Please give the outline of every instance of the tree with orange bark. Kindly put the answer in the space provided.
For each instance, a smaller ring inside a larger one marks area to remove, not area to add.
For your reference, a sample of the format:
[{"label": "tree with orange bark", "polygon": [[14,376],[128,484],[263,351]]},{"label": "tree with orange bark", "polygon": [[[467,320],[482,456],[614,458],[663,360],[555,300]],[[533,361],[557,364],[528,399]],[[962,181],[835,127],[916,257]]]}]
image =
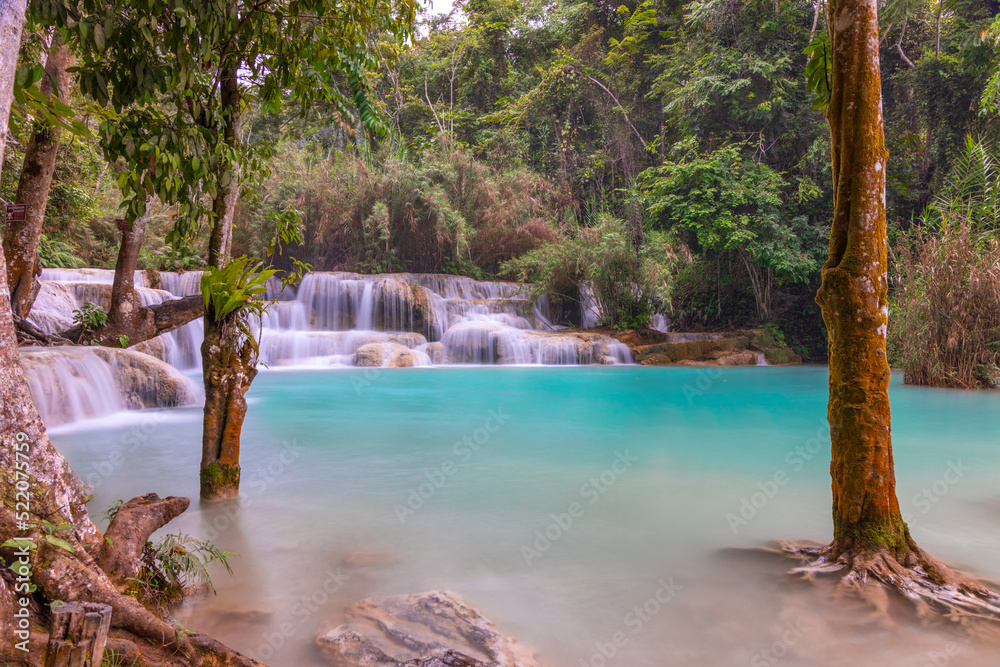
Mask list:
[{"label": "tree with orange bark", "polygon": [[910,597],[953,610],[1000,615],[1000,596],[937,562],[916,545],[902,517],[896,493],[891,439],[889,389],[891,374],[885,349],[888,318],[885,181],[888,156],[884,138],[876,0],[830,0],[827,7],[829,70],[829,101],[825,108],[831,134],[834,210],[828,258],[822,269],[822,285],[816,297],[829,333],[829,418],[831,439],[834,542],[821,549],[795,549],[813,562],[802,571],[844,572],[846,584],[862,584],[870,577],[908,593]]}]

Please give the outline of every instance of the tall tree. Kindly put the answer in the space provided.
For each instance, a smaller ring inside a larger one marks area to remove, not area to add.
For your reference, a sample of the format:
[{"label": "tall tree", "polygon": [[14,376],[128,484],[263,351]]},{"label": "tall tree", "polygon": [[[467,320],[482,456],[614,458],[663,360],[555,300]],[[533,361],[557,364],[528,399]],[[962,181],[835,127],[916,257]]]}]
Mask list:
[{"label": "tall tree", "polygon": [[816,297],[829,332],[829,419],[831,439],[834,540],[828,547],[815,553],[820,569],[846,570],[846,582],[863,583],[870,577],[924,599],[948,607],[1000,613],[1000,597],[940,564],[916,545],[901,514],[895,488],[888,389],[891,373],[886,354],[888,316],[885,187],[887,159],[883,126],[877,9],[877,0],[830,0],[826,15],[832,52],[830,97],[827,109],[832,148],[834,208],[828,259],[822,269],[822,285]]},{"label": "tall tree", "polygon": [[[38,290],[36,278],[41,268],[38,264],[37,251],[49,194],[52,182],[60,140],[61,128],[42,117],[36,119],[35,128],[27,147],[14,203],[26,205],[26,214],[23,221],[7,222],[4,231],[3,250],[7,260],[7,274],[13,311],[16,318],[26,318]],[[52,30],[45,66],[45,75],[38,84],[45,97],[55,97],[64,103],[68,100],[70,80],[67,70],[73,63],[73,55],[58,31]]]},{"label": "tall tree", "polygon": [[[32,581],[46,600],[79,600],[104,603],[112,607],[112,624],[164,647],[178,651],[178,658],[186,665],[212,664],[251,667],[259,664],[235,653],[204,635],[189,635],[151,613],[132,596],[125,595],[93,559],[100,549],[115,551],[117,547],[101,543],[100,534],[87,514],[87,491],[49,439],[32,400],[19,357],[10,300],[0,297],[0,467],[9,478],[0,487],[0,550],[8,563],[20,561],[26,550]],[[0,165],[5,150],[7,125],[12,99],[21,33],[25,18],[25,0],[0,0]],[[29,652],[16,656],[30,664],[41,664],[40,646],[29,646]],[[6,262],[0,250],[0,294],[8,294]],[[3,618],[15,618],[10,596],[0,596]],[[69,526],[58,530],[58,538],[43,532],[43,521],[55,526]],[[183,510],[187,503],[168,498],[167,503]],[[148,498],[150,507],[162,505]],[[160,526],[175,515],[167,514]]]},{"label": "tall tree", "polygon": [[[267,150],[256,150],[242,137],[240,120],[251,98],[267,109],[290,97],[306,112],[316,101],[329,102],[345,118],[351,99],[340,90],[347,83],[360,119],[370,127],[378,124],[367,97],[368,71],[378,70],[379,57],[373,36],[380,34],[401,40],[410,35],[415,14],[414,0],[278,0],[256,3],[245,0],[151,1],[139,9],[129,0],[110,0],[104,3],[58,4],[63,23],[76,27],[82,46],[80,88],[118,113],[101,125],[100,134],[107,158],[123,160],[128,168],[119,177],[129,221],[140,220],[152,195],[166,204],[179,204],[176,226],[168,240],[182,240],[196,233],[203,219],[210,223],[209,274],[247,277],[244,271],[221,273],[230,260],[235,209],[242,191],[265,172],[263,158]],[[202,348],[206,397],[200,491],[204,500],[236,496],[239,486],[239,439],[246,406],[244,396],[256,372],[256,347],[246,327],[224,325],[210,310],[205,313],[206,338]],[[206,194],[212,201],[211,209],[202,204]]]}]

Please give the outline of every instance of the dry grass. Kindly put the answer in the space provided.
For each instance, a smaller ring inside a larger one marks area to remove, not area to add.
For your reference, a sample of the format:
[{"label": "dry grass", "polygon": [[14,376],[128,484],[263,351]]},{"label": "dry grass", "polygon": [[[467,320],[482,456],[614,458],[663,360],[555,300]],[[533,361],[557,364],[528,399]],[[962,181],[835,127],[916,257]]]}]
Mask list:
[{"label": "dry grass", "polygon": [[994,387],[1000,380],[1000,246],[995,235],[973,232],[963,218],[943,222],[940,232],[917,231],[904,238],[897,251],[895,285],[895,311],[890,319],[890,338],[904,371],[905,382],[909,384],[968,389]]},{"label": "dry grass", "polygon": [[[307,152],[285,147],[265,188],[261,210],[276,210],[290,205],[299,211],[304,225],[304,246],[288,249],[290,253],[322,270],[439,272],[492,275],[501,264],[559,236],[554,224],[558,192],[549,182],[530,172],[516,171],[497,173],[462,150],[445,150],[424,154],[419,160],[392,155],[378,155],[371,163],[343,154],[314,161]],[[254,238],[255,229],[266,227],[266,223],[254,224],[254,210],[245,211],[242,238],[233,240],[250,252],[262,240]]]}]

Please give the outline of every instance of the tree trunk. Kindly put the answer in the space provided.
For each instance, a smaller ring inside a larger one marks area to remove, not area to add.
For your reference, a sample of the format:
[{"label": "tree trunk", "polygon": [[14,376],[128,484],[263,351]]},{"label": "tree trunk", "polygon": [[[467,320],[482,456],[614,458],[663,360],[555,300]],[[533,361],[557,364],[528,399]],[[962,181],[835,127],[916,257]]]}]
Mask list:
[{"label": "tree trunk", "polygon": [[834,204],[829,256],[822,270],[822,285],[816,297],[829,333],[829,405],[834,541],[825,549],[793,548],[789,550],[816,560],[800,571],[834,572],[847,569],[842,581],[849,586],[861,586],[871,578],[901,591],[925,611],[931,605],[957,620],[1000,618],[1000,596],[943,565],[916,546],[901,515],[895,489],[889,398],[890,370],[885,352],[888,319],[885,178],[887,158],[883,126],[876,0],[832,0],[828,6],[827,22],[832,45],[832,88],[827,116],[831,132]]},{"label": "tree trunk", "polygon": [[[203,501],[238,497],[240,478],[239,454],[242,425],[246,414],[245,394],[256,374],[256,353],[250,341],[245,339],[233,320],[217,322],[212,311],[205,312],[205,339],[202,345],[203,373],[206,394],[203,431],[203,451],[200,474],[200,493]],[[229,180],[221,185],[213,204],[215,219],[210,239],[209,264],[219,269],[230,261],[234,214],[239,192],[238,166],[231,165]],[[237,77],[238,62],[224,69],[221,78],[220,96],[227,124],[225,130],[225,142],[234,149],[238,149],[241,103]]]},{"label": "tree trunk", "polygon": [[[214,222],[210,239],[208,264],[219,268],[223,267],[230,260],[234,215],[239,192],[239,169],[237,164],[232,163],[223,178],[213,203]],[[226,145],[234,149],[238,147],[241,118],[240,104],[241,100],[238,84],[238,66],[234,64],[224,69],[221,75],[220,90],[220,99],[226,121],[224,136]]]},{"label": "tree trunk", "polygon": [[834,536],[834,554],[888,551],[901,561],[906,558],[911,543],[896,497],[890,426],[889,384],[890,370],[886,355],[886,335],[888,318],[885,177],[887,157],[883,128],[876,0],[834,0],[827,6],[832,48],[832,95],[828,113],[832,147],[834,207],[829,256],[822,270],[822,284],[817,297],[829,333],[830,387],[828,418],[831,426]]},{"label": "tree trunk", "polygon": [[95,560],[121,592],[125,592],[140,575],[143,554],[147,540],[156,531],[188,509],[190,502],[188,498],[172,496],[162,499],[153,492],[142,496],[136,497],[121,505],[110,522]]},{"label": "tree trunk", "polygon": [[200,495],[203,500],[214,500],[236,497],[239,491],[240,475],[239,461],[241,432],[247,409],[245,394],[256,374],[256,354],[250,340],[242,339],[233,322],[216,323],[210,312],[205,315],[205,339],[202,345],[203,370],[205,391],[203,438],[203,454],[201,462]]},{"label": "tree trunk", "polygon": [[[37,252],[60,139],[60,130],[39,119],[32,137],[27,147],[14,203],[26,205],[25,221],[6,223],[3,242],[3,249],[8,262],[7,269],[12,304],[15,317],[26,318],[39,288],[36,277],[42,271],[38,263]],[[68,47],[61,42],[59,32],[54,31],[45,67],[47,75],[42,78],[39,87],[46,96],[57,95],[61,101],[67,102],[70,75],[66,71],[73,63],[73,56]],[[53,90],[52,81],[56,82],[58,90]]]},{"label": "tree trunk", "polygon": [[133,328],[140,314],[141,306],[136,296],[134,285],[134,275],[143,241],[149,206],[152,202],[147,200],[145,211],[133,221],[123,233],[115,268],[112,290],[108,324],[113,329],[120,329],[124,333]]}]

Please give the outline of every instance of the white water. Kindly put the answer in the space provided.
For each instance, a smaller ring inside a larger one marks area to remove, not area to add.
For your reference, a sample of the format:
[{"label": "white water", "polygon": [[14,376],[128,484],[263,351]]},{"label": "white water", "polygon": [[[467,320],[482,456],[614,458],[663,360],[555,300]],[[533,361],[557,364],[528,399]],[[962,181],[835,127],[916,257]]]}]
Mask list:
[{"label": "white water", "polygon": [[[547,318],[548,302],[544,297],[531,304],[527,287],[518,283],[478,281],[466,277],[431,274],[401,274],[369,275],[318,272],[306,275],[298,289],[282,289],[277,281],[269,282],[267,297],[276,300],[259,326],[261,361],[265,367],[355,365],[360,347],[381,344],[383,365],[397,365],[402,349],[409,350],[406,365],[454,364],[571,365],[631,363],[629,348],[610,337],[597,334],[576,335],[562,331]],[[106,307],[114,272],[94,269],[80,270],[47,269],[42,274],[43,290],[30,317],[45,331],[63,330],[71,322],[72,312],[88,300]],[[143,305],[199,293],[202,272],[159,272],[159,289],[150,289],[146,272],[136,272],[135,283]],[[204,334],[201,320],[163,336],[165,360],[181,370],[200,368],[200,344]]]}]

